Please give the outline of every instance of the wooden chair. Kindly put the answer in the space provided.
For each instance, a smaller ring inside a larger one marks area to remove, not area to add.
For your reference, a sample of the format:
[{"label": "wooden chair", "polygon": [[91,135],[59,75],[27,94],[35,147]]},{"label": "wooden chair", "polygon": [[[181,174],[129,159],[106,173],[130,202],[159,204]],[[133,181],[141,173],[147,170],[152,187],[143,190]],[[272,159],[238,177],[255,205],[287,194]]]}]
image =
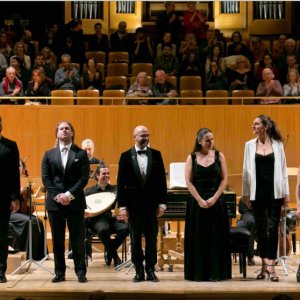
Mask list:
[{"label": "wooden chair", "polygon": [[[221,104],[229,104],[228,94],[228,90],[207,90],[206,93],[206,104],[210,105]],[[224,97],[224,99],[215,99],[219,97]]]},{"label": "wooden chair", "polygon": [[[203,100],[202,97],[203,95],[202,90],[181,90],[180,93],[180,97],[184,97],[188,99],[181,99],[179,100],[179,104],[183,105],[198,104],[200,105],[203,104]],[[199,99],[190,99],[187,97],[196,97]]]},{"label": "wooden chair", "polygon": [[179,85],[180,92],[182,90],[202,90],[202,80],[201,76],[181,76],[179,80],[180,80]]},{"label": "wooden chair", "polygon": [[81,89],[77,91],[77,97],[89,97],[90,98],[83,99],[79,99],[77,98],[77,105],[99,105],[99,90],[95,89],[94,90],[90,89]]},{"label": "wooden chair", "polygon": [[171,83],[177,88],[178,84],[177,81],[177,77],[173,75],[174,76],[169,75],[166,77],[166,81],[170,82]]},{"label": "wooden chair", "polygon": [[[102,104],[105,105],[123,105],[123,103],[125,95],[126,95],[124,90],[120,89],[121,90],[104,90],[103,93],[103,97],[111,97],[111,99],[103,99]],[[122,97],[122,99],[114,99],[114,97]]]},{"label": "wooden chair", "polygon": [[[52,90],[51,93],[51,97],[62,97],[57,99],[51,98],[51,105],[74,105],[74,91],[72,90]],[[69,98],[64,98],[67,97]]]},{"label": "wooden chair", "polygon": [[243,97],[255,97],[255,93],[254,90],[233,90],[232,93],[232,97],[240,97],[239,99],[234,99],[232,98],[232,104],[255,104],[255,99],[243,99]]},{"label": "wooden chair", "polygon": [[151,63],[133,63],[131,67],[132,69],[132,76],[136,76],[141,72],[146,72],[147,74],[148,75],[152,77],[153,75],[153,64]]},{"label": "wooden chair", "polygon": [[128,63],[108,63],[107,66],[107,76],[127,76],[128,74]]},{"label": "wooden chair", "polygon": [[129,63],[129,53],[124,51],[125,52],[119,51],[108,52],[108,63],[112,63],[123,62]]},{"label": "wooden chair", "polygon": [[111,87],[116,87],[114,88],[119,89],[118,86],[122,86],[122,90],[123,88],[126,93],[127,91],[127,78],[124,76],[106,76],[105,79],[105,88],[108,89],[114,89]]},{"label": "wooden chair", "polygon": [[87,60],[91,58],[94,58],[95,59],[97,63],[101,63],[105,65],[106,65],[106,53],[103,51],[86,51],[85,54]]},{"label": "wooden chair", "polygon": [[[147,82],[150,87],[152,86],[152,77],[151,76],[147,76]],[[131,77],[130,78],[130,85],[134,84],[135,80],[136,80],[137,76],[133,76]]]}]

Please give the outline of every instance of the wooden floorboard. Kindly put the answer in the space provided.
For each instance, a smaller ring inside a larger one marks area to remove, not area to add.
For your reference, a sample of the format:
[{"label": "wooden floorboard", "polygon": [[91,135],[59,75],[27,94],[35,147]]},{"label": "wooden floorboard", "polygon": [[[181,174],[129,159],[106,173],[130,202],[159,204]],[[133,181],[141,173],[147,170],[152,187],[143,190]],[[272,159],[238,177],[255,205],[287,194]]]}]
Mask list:
[{"label": "wooden floorboard", "polygon": [[[257,263],[256,266],[247,267],[247,277],[245,280],[239,272],[238,263],[233,262],[233,279],[220,282],[195,282],[185,281],[183,275],[183,265],[174,265],[173,272],[169,272],[167,266],[163,270],[156,272],[161,281],[157,283],[147,282],[135,283],[131,282],[134,275],[133,269],[128,272],[128,267],[116,272],[113,267],[108,267],[104,266],[103,254],[99,253],[94,253],[93,261],[89,262],[88,273],[87,272],[88,283],[78,283],[77,278],[74,272],[73,261],[69,259],[67,261],[68,267],[65,282],[53,284],[51,281],[52,275],[40,267],[35,269],[35,263],[26,273],[13,275],[7,274],[8,282],[0,285],[0,299],[11,300],[17,297],[23,297],[27,300],[43,299],[47,300],[70,299],[86,300],[90,291],[101,290],[105,292],[109,299],[118,300],[128,299],[132,300],[167,299],[208,299],[212,300],[239,299],[250,299],[263,300],[272,299],[273,296],[281,293],[285,293],[293,297],[293,299],[300,299],[300,283],[296,283],[296,272],[300,259],[300,255],[291,255],[287,260],[287,266],[292,268],[286,275],[281,264],[276,267],[280,280],[278,283],[267,280],[256,280],[257,273],[260,268],[259,257],[255,258]],[[42,265],[53,271],[53,260],[47,260]]]}]

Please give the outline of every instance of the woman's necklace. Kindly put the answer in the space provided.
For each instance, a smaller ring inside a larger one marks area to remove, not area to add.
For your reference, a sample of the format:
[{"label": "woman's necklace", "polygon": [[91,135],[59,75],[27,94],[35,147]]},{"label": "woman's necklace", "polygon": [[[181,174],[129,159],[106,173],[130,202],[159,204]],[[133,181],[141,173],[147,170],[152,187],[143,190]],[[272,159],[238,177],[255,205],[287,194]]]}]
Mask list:
[{"label": "woman's necklace", "polygon": [[199,159],[199,164],[206,167],[212,163],[212,159],[211,159],[212,157],[209,151],[207,154],[202,154],[200,151],[198,155]]}]

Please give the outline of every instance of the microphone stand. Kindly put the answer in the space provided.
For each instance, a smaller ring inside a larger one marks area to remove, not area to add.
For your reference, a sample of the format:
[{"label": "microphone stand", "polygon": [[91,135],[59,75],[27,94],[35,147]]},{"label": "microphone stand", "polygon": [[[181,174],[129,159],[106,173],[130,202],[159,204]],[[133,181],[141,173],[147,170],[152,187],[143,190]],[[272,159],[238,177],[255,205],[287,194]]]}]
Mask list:
[{"label": "microphone stand", "polygon": [[29,213],[28,232],[28,259],[10,274],[13,275],[26,266],[27,266],[26,271],[27,272],[29,272],[30,267],[32,263],[36,265],[36,269],[39,267],[41,267],[48,272],[50,272],[52,274],[54,273],[49,269],[41,264],[41,263],[34,260],[33,261],[32,254],[32,182],[28,181],[28,188],[29,206]]},{"label": "microphone stand", "polygon": [[[287,269],[288,269],[293,272],[295,272],[297,271],[293,269],[287,265],[287,260],[289,260],[295,264],[298,265],[300,264],[293,259],[288,257],[286,251],[286,211],[286,207],[284,204],[284,214],[282,218],[281,217],[281,221],[283,224],[283,252],[281,257],[280,254],[280,236],[279,239],[278,245],[277,256],[278,257],[275,261],[275,265],[276,264],[279,262],[281,262],[282,266],[286,276],[288,275],[288,273]],[[280,234],[280,228],[279,230],[279,236]]]}]

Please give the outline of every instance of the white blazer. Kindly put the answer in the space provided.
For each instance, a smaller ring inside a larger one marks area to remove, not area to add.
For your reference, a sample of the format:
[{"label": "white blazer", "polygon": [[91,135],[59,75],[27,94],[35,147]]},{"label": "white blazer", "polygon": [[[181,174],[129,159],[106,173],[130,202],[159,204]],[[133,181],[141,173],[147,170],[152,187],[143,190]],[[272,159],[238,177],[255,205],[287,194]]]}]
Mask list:
[{"label": "white blazer", "polygon": [[[287,195],[289,195],[289,188],[287,170],[286,163],[286,159],[284,150],[283,143],[279,142],[275,140],[272,140],[272,146],[274,154],[274,195],[275,199],[283,198]],[[244,157],[243,168],[243,187],[242,196],[250,196],[251,201],[255,200],[256,190],[256,172],[255,155],[256,151],[257,137],[245,143]]]}]

